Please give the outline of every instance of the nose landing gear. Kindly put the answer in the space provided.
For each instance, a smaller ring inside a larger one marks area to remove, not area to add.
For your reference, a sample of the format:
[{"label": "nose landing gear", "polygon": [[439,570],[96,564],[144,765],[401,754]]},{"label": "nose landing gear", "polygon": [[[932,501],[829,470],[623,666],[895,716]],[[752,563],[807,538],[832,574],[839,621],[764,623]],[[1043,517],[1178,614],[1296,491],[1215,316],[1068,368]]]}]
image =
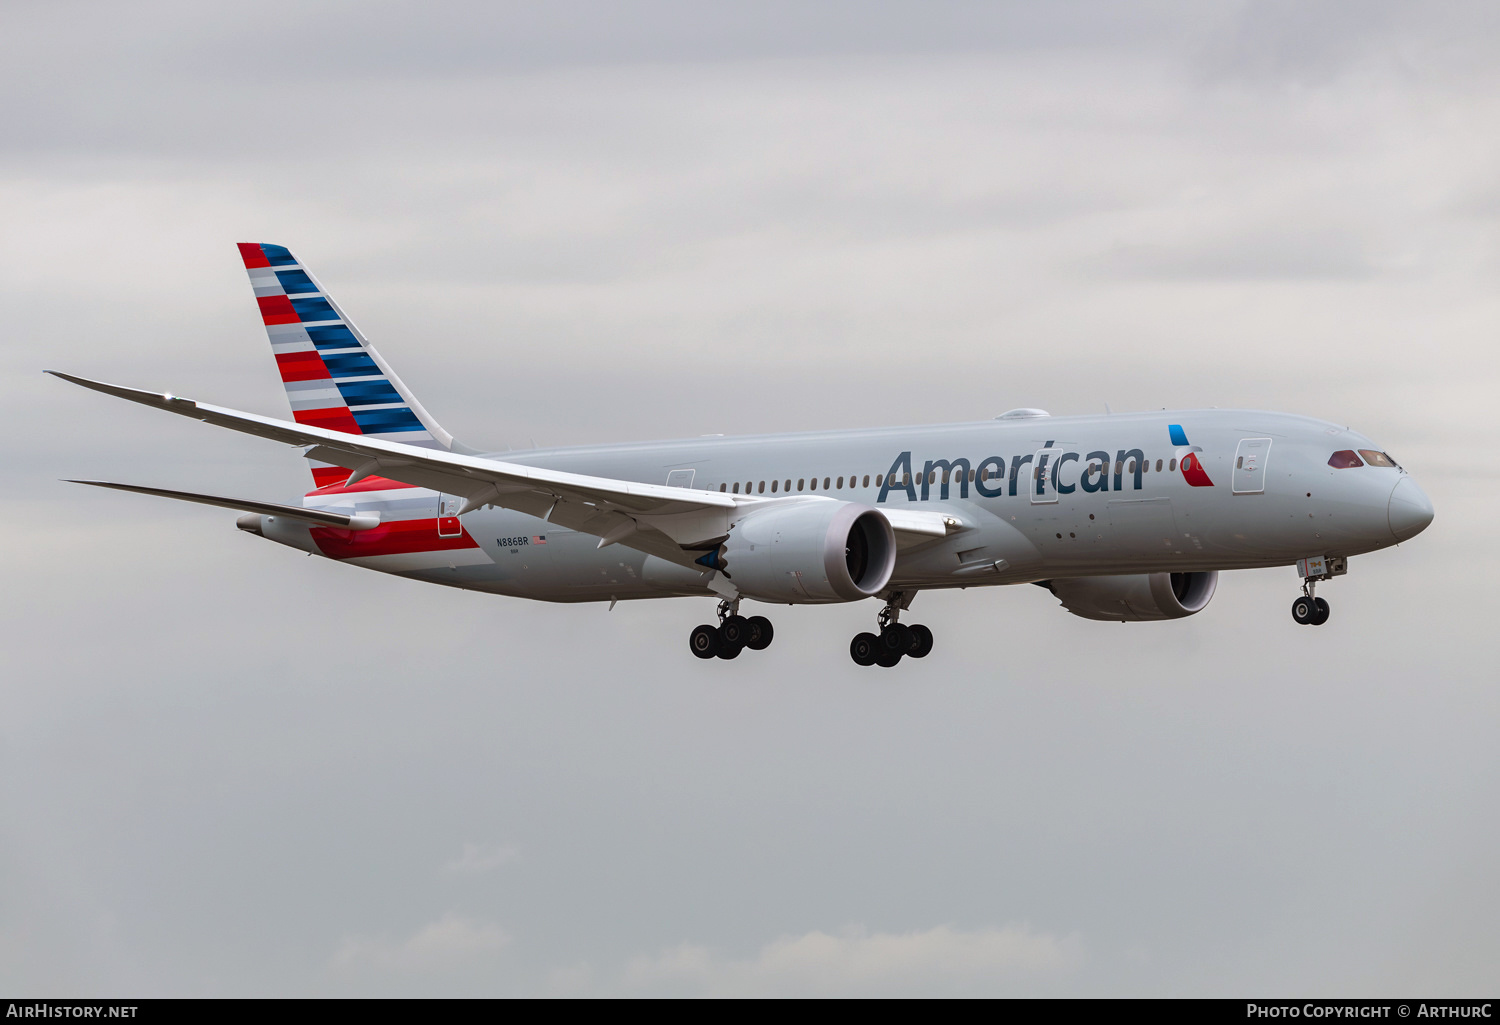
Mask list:
[{"label": "nose landing gear", "polygon": [[1346,559],[1313,558],[1299,561],[1298,568],[1304,578],[1303,594],[1294,601],[1292,608],[1292,618],[1300,625],[1324,625],[1331,614],[1328,601],[1315,596],[1316,583],[1346,571]]},{"label": "nose landing gear", "polygon": [[774,636],[773,626],[767,618],[761,616],[743,617],[738,614],[739,599],[729,600],[720,601],[718,608],[719,626],[699,625],[690,633],[690,649],[695,656],[704,659],[716,657],[727,660],[736,658],[743,649],[763,650],[770,645]]},{"label": "nose landing gear", "polygon": [[1295,622],[1301,625],[1321,625],[1327,621],[1330,615],[1330,606],[1326,600],[1308,594],[1304,594],[1295,600],[1292,607],[1292,616]]},{"label": "nose landing gear", "polygon": [[850,645],[850,654],[853,661],[860,666],[878,665],[887,668],[896,666],[903,657],[923,658],[932,651],[934,640],[929,628],[919,624],[908,626],[899,622],[899,612],[909,606],[915,592],[894,592],[877,617],[879,634],[863,632],[854,637]]}]

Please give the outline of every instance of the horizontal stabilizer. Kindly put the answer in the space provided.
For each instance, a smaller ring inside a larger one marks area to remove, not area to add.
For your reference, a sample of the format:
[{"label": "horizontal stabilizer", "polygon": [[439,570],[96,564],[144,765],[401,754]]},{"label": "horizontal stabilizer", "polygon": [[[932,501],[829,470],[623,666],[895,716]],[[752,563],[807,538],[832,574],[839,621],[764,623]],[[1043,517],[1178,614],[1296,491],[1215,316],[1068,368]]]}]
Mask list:
[{"label": "horizontal stabilizer", "polygon": [[75,483],[180,500],[233,510],[294,519],[322,526],[328,526],[352,530],[364,530],[379,525],[379,516],[375,514],[350,514],[272,503],[230,498],[133,485],[100,481],[70,479],[65,482]]}]

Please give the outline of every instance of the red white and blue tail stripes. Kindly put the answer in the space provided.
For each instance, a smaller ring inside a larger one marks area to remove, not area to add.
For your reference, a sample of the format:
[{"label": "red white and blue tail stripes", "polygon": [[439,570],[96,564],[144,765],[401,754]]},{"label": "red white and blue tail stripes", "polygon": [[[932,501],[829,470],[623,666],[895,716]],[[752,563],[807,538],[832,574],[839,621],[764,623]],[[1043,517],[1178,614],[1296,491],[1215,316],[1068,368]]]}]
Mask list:
[{"label": "red white and blue tail stripes", "polygon": [[[239,243],[239,248],[260,310],[296,422],[325,429],[377,437],[425,447],[452,448],[452,437],[435,423],[327,293],[285,247],[266,243]],[[348,470],[314,463],[312,472],[318,488],[335,484],[348,476]]]}]

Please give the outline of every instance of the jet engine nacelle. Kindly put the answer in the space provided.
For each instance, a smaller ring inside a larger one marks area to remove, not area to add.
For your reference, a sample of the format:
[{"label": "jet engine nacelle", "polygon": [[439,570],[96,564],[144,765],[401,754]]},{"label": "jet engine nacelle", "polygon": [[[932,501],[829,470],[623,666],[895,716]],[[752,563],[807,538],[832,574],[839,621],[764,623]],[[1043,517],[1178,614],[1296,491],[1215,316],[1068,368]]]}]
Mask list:
[{"label": "jet engine nacelle", "polygon": [[1207,606],[1216,589],[1218,572],[1162,573],[1058,579],[1049,582],[1047,586],[1069,612],[1086,619],[1122,622],[1163,620],[1181,618],[1195,614]]},{"label": "jet engine nacelle", "polygon": [[702,563],[722,570],[743,595],[758,600],[781,603],[831,603],[864,599],[886,588],[895,565],[896,543],[888,519],[868,506],[830,499],[815,498],[798,501],[776,502],[745,512],[736,520],[721,548]]}]

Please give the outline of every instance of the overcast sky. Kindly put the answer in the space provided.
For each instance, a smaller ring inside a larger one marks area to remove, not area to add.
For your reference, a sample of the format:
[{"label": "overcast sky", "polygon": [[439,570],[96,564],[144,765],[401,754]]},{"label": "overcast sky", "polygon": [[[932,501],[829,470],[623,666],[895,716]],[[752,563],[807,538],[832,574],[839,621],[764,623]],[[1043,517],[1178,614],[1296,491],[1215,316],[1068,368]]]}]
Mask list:
[{"label": "overcast sky", "polygon": [[[1492,3],[100,4],[9,0],[0,9],[0,390],[10,423],[0,500],[0,989],[17,994],[1479,994],[1500,982],[1500,696],[1493,652],[1500,431],[1500,9]],[[287,409],[233,243],[283,243],[308,263],[448,429],[479,448],[985,418],[1020,405],[1066,414],[1209,405],[1280,409],[1348,423],[1392,451],[1434,499],[1436,523],[1408,545],[1365,556],[1323,590],[1334,614],[1318,631],[1292,624],[1293,569],[1225,574],[1209,609],[1185,622],[1119,625],[1079,621],[1036,587],[920,594],[910,615],[936,633],[934,655],[887,672],[855,668],[846,647],[878,605],[774,610],[776,645],[728,664],[691,658],[686,633],[713,609],[704,599],[567,608],[454,592],[307,558],[234,530],[232,513],[68,486],[59,477],[95,477],[287,501],[307,487],[297,452],[73,389],[40,373],[52,367],[285,417]]]}]

